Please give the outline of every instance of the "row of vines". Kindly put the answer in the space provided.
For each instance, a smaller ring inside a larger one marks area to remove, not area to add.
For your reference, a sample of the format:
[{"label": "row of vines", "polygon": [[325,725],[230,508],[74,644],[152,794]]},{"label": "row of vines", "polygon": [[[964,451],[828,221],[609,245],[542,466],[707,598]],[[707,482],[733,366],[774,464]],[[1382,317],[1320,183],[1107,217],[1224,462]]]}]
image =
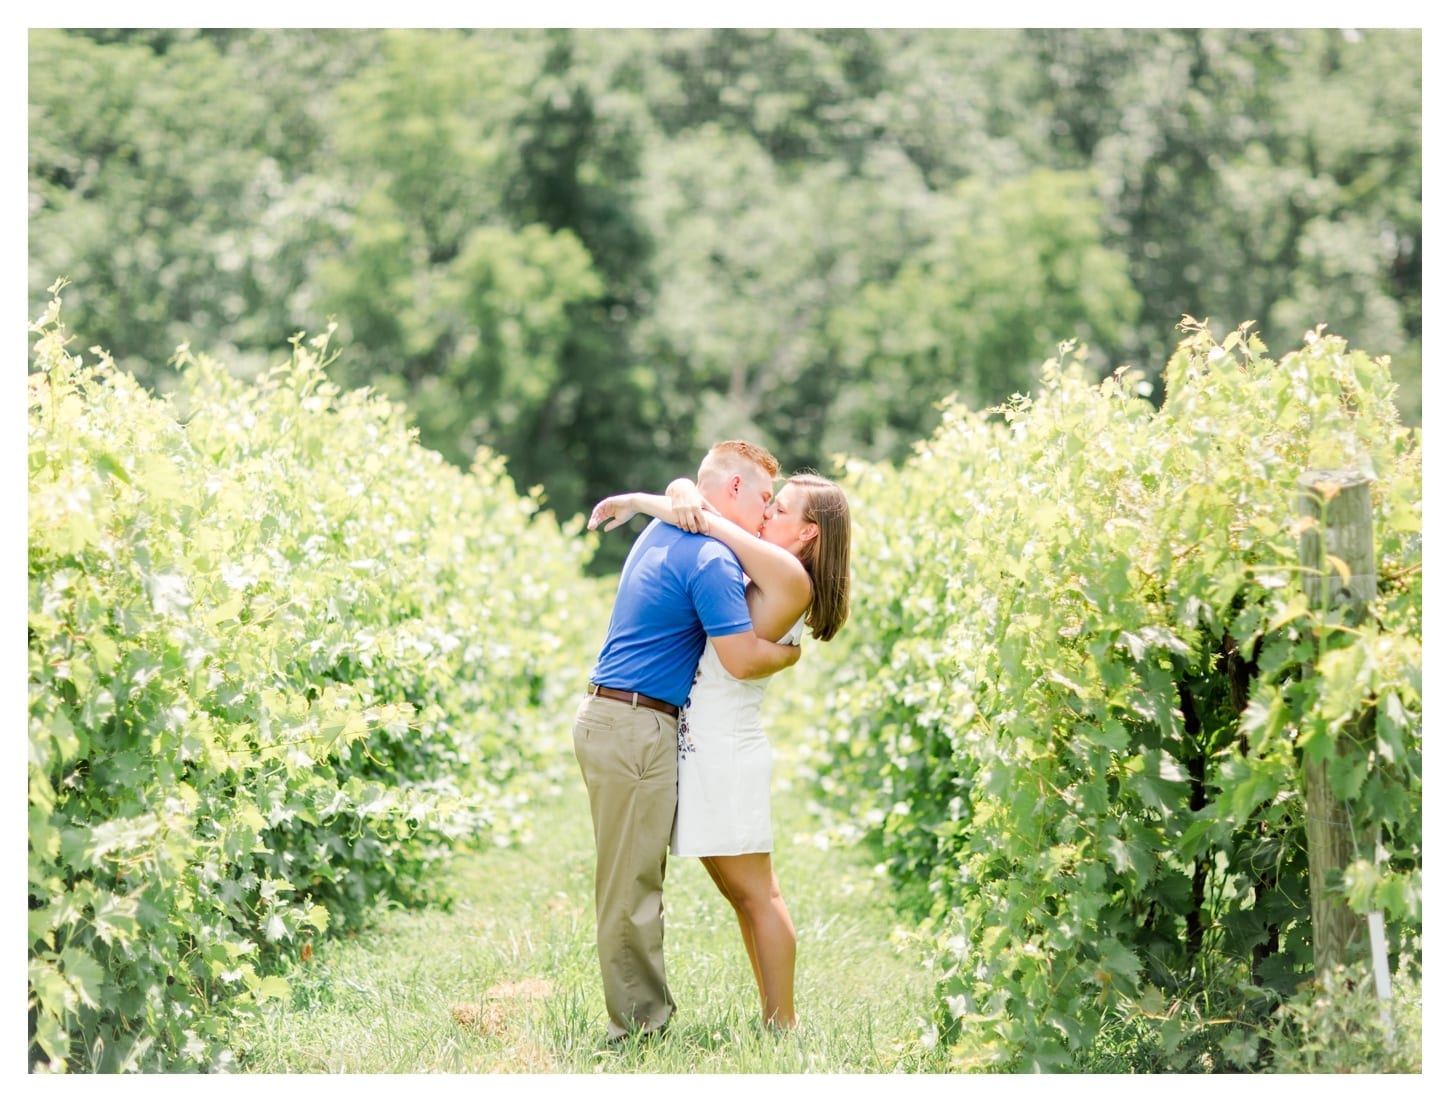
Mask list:
[{"label": "row of vines", "polygon": [[[1216,342],[1204,324],[1187,319],[1157,408],[1133,371],[1093,382],[1076,365],[1071,344],[1043,368],[1041,393],[980,414],[947,405],[943,426],[903,467],[850,464],[847,479],[856,525],[852,619],[841,643],[811,651],[795,670],[795,696],[780,711],[802,741],[827,799],[867,829],[896,885],[918,913],[940,990],[936,1035],[962,1070],[1320,1070],[1310,1033],[1339,1014],[1338,1059],[1397,1070],[1418,1059],[1418,1030],[1382,1029],[1362,970],[1314,978],[1304,825],[1303,762],[1324,760],[1351,825],[1356,853],[1336,886],[1356,914],[1382,913],[1397,985],[1417,983],[1421,910],[1421,460],[1418,434],[1399,425],[1387,366],[1319,331],[1277,362],[1246,326]],[[1353,468],[1371,477],[1379,591],[1362,623],[1305,598],[1294,483],[1306,470]],[[1321,1010],[1336,990],[1341,1010]]]},{"label": "row of vines", "polygon": [[68,350],[57,289],[48,314],[37,322],[29,385],[29,911],[30,1065],[36,1070],[226,1069],[237,1065],[227,1039],[235,1015],[286,993],[285,966],[323,932],[356,925],[378,901],[437,899],[434,873],[454,847],[510,841],[525,827],[520,804],[572,761],[560,750],[569,704],[583,681],[609,597],[581,569],[590,543],[540,510],[537,493],[518,495],[497,458],[482,453],[466,473],[419,446],[400,409],[364,391],[342,393],[326,380],[327,336],[295,340],[290,361],[249,383],[182,349],[182,386],[164,399],[145,392],[94,349],[91,364]]}]

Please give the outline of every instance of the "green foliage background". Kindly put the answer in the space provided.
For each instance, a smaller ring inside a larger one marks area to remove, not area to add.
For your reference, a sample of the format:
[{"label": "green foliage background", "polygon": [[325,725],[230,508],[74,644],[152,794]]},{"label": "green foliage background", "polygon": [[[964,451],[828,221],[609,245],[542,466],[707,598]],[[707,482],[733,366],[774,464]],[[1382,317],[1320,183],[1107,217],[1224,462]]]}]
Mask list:
[{"label": "green foliage background", "polygon": [[1078,339],[1093,375],[1133,364],[1157,387],[1181,315],[1208,318],[1219,336],[1251,317],[1272,347],[1291,347],[1317,324],[1392,359],[1402,416],[1418,424],[1421,326],[1421,42],[1418,30],[248,30],[31,31],[29,39],[30,317],[39,315],[55,278],[71,279],[70,323],[151,388],[170,389],[172,349],[188,340],[247,376],[272,363],[280,334],[337,327],[335,381],[372,387],[409,407],[424,444],[464,467],[481,444],[502,455],[519,486],[540,485],[560,517],[622,488],[659,488],[718,437],[760,437],[791,467],[825,464],[833,453],[899,461],[939,423],[934,403],[952,392],[975,409],[1032,389],[1038,365],[1062,339]]}]

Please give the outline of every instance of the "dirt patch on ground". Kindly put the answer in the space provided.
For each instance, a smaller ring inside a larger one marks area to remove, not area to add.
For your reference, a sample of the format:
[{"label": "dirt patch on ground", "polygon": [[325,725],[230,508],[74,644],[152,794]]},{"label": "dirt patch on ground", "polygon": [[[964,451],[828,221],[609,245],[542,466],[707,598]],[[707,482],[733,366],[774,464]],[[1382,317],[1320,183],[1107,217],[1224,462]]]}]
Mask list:
[{"label": "dirt patch on ground", "polygon": [[502,1035],[507,1024],[508,1014],[506,1008],[499,1004],[485,1004],[467,1003],[454,1005],[450,1009],[454,1020],[462,1027],[475,1029],[481,1033],[497,1036]]},{"label": "dirt patch on ground", "polygon": [[489,988],[484,997],[491,1001],[506,1000],[542,999],[551,992],[551,985],[546,981],[538,979],[528,979],[523,981],[498,983]]},{"label": "dirt patch on ground", "polygon": [[497,1072],[554,1070],[550,1054],[535,1042],[521,1035],[526,1022],[525,1005],[548,997],[552,989],[550,982],[540,979],[496,983],[484,993],[484,1002],[456,1004],[449,1008],[453,1019],[461,1026],[503,1043],[506,1048],[490,1070]]}]

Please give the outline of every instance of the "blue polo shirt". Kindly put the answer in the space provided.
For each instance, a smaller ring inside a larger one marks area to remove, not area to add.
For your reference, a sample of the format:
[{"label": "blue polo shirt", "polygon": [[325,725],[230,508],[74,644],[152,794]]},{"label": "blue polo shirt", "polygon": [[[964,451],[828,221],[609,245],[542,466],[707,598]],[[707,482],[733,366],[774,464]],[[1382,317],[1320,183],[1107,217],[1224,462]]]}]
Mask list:
[{"label": "blue polo shirt", "polygon": [[745,579],[737,558],[722,542],[654,520],[635,541],[624,565],[605,641],[590,678],[595,684],[639,693],[682,706],[688,695],[707,637],[736,634],[753,628],[745,598]]}]

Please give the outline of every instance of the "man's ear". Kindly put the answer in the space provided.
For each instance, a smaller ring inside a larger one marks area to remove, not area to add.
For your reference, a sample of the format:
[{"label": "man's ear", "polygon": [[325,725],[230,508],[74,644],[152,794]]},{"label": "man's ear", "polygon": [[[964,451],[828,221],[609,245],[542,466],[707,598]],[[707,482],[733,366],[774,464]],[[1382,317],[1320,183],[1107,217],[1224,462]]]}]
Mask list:
[{"label": "man's ear", "polygon": [[731,477],[727,485],[728,491],[732,497],[738,496],[744,479],[739,474]]}]

